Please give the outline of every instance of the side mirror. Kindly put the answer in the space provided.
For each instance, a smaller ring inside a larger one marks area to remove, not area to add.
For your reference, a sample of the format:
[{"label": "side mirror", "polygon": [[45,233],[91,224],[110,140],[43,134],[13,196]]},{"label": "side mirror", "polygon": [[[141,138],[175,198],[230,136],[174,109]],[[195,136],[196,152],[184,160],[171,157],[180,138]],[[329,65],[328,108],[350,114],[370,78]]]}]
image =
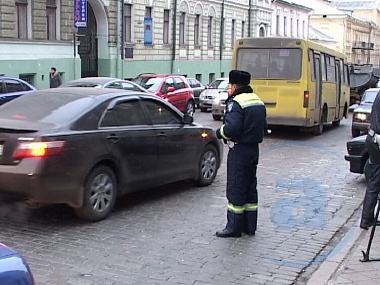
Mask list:
[{"label": "side mirror", "polygon": [[186,113],[185,113],[183,117],[183,123],[185,124],[189,124],[193,123],[193,119],[194,120],[192,116]]},{"label": "side mirror", "polygon": [[168,87],[167,89],[167,93],[172,92],[176,91],[175,90],[175,88],[173,87]]}]

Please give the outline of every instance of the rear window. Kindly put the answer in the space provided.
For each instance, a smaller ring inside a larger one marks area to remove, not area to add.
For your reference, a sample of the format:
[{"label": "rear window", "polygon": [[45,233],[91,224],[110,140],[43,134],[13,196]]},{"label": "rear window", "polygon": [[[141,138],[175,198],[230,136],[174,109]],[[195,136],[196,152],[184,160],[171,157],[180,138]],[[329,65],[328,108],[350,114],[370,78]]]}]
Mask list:
[{"label": "rear window", "polygon": [[364,103],[374,103],[375,100],[377,95],[379,92],[379,90],[366,90],[363,95],[361,102]]},{"label": "rear window", "polygon": [[237,69],[244,70],[250,73],[253,79],[279,79],[296,80],[300,79],[301,75],[302,50],[297,48],[273,48],[269,49],[259,48],[243,48],[238,50],[237,57]]},{"label": "rear window", "polygon": [[159,89],[161,85],[163,78],[159,77],[138,77],[134,79],[131,81],[141,86],[151,92],[157,92]]},{"label": "rear window", "polygon": [[210,89],[224,89],[228,87],[228,80],[216,80],[212,82],[209,86]]},{"label": "rear window", "polygon": [[5,119],[52,124],[56,125],[60,125],[68,122],[80,115],[85,113],[94,103],[95,99],[91,97],[82,97],[79,95],[50,93],[52,94],[33,92],[17,98],[1,106],[0,107],[0,119]]},{"label": "rear window", "polygon": [[94,88],[95,87],[99,87],[99,84],[88,82],[68,82],[63,84],[59,87],[90,87]]}]

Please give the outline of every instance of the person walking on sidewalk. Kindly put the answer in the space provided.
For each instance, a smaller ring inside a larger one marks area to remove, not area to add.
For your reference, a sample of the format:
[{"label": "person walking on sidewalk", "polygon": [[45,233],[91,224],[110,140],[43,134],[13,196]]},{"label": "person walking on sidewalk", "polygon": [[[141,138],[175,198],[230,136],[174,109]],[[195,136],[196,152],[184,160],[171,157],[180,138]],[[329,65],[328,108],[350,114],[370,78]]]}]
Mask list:
[{"label": "person walking on sidewalk", "polygon": [[229,150],[227,160],[227,180],[226,193],[228,201],[227,210],[227,223],[224,229],[216,232],[216,236],[221,238],[234,237],[241,237],[241,233],[244,232],[249,235],[254,235],[257,227],[258,191],[257,190],[257,179],[256,174],[259,156],[259,145],[263,140],[264,135],[267,131],[266,110],[265,105],[249,86],[251,77],[249,72],[237,70],[232,70],[229,74],[229,83],[231,84],[232,92],[231,96],[226,100],[226,111],[224,116],[223,125],[216,131],[218,139],[222,139],[229,145]]},{"label": "person walking on sidewalk", "polygon": [[56,88],[62,85],[62,79],[60,75],[57,71],[55,67],[51,67],[50,76],[50,88]]},{"label": "person walking on sidewalk", "polygon": [[360,228],[367,229],[375,223],[374,211],[377,201],[378,194],[380,193],[380,96],[378,91],[378,93],[372,107],[371,116],[371,121],[370,128],[367,135],[366,142],[366,147],[368,151],[369,155],[369,177],[366,192],[363,203],[363,208],[360,225]]}]

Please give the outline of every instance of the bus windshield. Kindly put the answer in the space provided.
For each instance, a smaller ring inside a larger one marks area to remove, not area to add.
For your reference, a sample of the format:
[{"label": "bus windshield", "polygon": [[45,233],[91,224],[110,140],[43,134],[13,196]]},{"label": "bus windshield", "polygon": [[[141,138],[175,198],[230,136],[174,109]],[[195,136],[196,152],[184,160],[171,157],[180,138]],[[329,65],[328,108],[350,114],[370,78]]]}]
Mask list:
[{"label": "bus windshield", "polygon": [[263,48],[239,48],[237,54],[237,69],[244,70],[250,73],[253,79],[274,79],[297,80],[301,78],[302,49],[296,48],[273,48],[269,49]]}]

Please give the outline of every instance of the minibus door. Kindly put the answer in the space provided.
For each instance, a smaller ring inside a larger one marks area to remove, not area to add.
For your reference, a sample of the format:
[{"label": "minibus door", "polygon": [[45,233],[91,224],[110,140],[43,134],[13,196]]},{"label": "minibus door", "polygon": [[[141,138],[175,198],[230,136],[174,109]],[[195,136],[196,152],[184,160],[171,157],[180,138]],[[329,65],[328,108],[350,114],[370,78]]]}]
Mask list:
[{"label": "minibus door", "polygon": [[319,54],[315,54],[315,78],[316,82],[315,87],[315,110],[314,119],[319,121],[319,120],[321,116],[321,106],[322,88],[322,84],[321,65],[320,56]]},{"label": "minibus door", "polygon": [[340,118],[341,92],[341,83],[342,85],[341,78],[342,78],[341,73],[340,65],[339,60],[336,60],[335,62],[336,74],[336,105],[335,118],[338,119]]}]

